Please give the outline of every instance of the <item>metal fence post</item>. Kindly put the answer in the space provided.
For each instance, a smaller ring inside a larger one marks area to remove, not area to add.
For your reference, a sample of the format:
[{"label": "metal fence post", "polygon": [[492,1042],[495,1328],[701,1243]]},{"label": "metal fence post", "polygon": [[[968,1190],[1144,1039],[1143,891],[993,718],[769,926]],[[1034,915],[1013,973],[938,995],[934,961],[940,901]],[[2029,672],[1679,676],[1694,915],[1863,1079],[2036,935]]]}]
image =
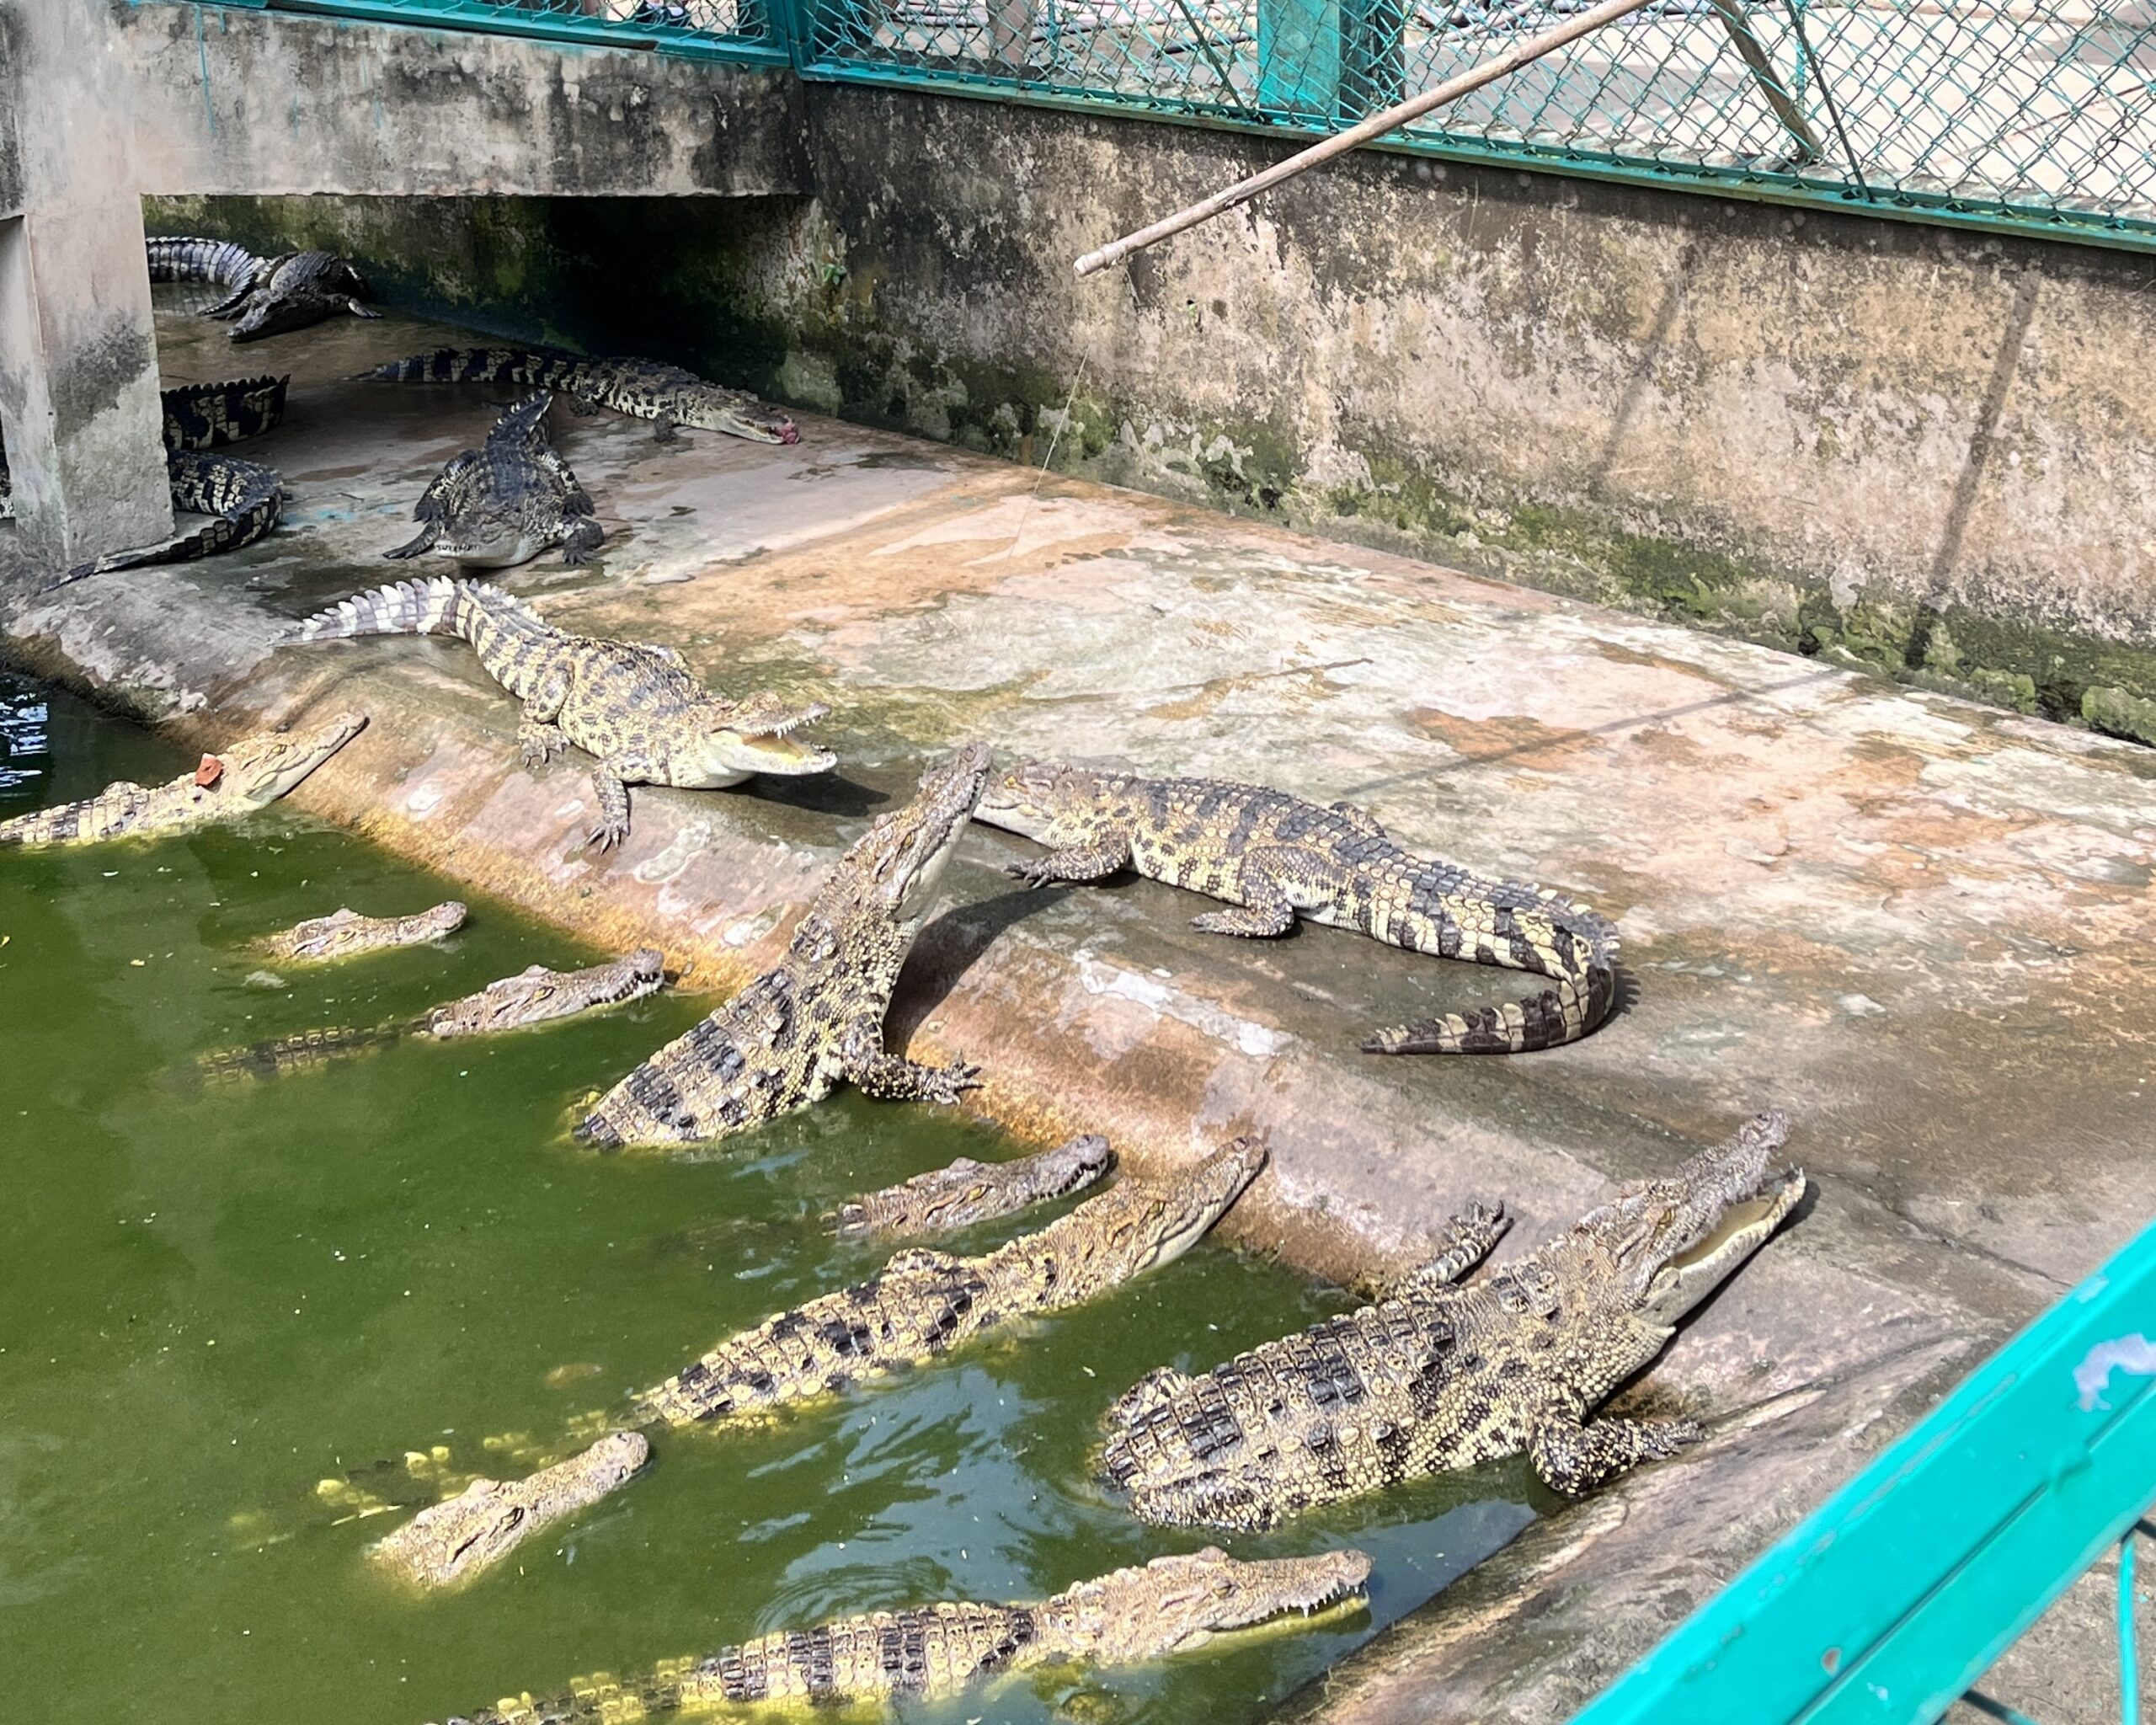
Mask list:
[{"label": "metal fence post", "polygon": [[1266,115],[1306,123],[1326,124],[1333,112],[1340,80],[1340,0],[1257,0],[1258,100]]},{"label": "metal fence post", "polygon": [[1257,0],[1259,104],[1267,114],[1329,127],[1337,120],[1353,121],[1393,104],[1402,98],[1405,75],[1403,0]]}]

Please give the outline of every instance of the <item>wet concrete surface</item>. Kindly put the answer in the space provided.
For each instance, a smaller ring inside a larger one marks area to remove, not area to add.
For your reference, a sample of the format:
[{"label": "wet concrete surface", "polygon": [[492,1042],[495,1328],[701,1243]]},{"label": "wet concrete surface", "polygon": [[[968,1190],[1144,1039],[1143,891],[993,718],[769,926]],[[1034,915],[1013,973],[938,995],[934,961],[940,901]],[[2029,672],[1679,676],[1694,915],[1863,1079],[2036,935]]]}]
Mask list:
[{"label": "wet concrete surface", "polygon": [[[1140,1170],[1250,1129],[1269,1135],[1274,1165],[1230,1219],[1231,1233],[1341,1279],[1405,1257],[1448,1214],[1476,1198],[1506,1200],[1523,1250],[1606,1194],[1771,1103],[1786,1107],[1817,1198],[1686,1330],[1631,1400],[1708,1418],[1715,1440],[1552,1519],[1336,1673],[1299,1710],[1327,1720],[1559,1719],[1913,1419],[1978,1356],[2100,1262],[2156,1210],[2148,1119],[2156,756],[2131,745],[1883,684],[1812,662],[859,428],[814,419],[785,449],[555,410],[556,440],[596,500],[608,544],[586,570],[544,557],[504,582],[566,627],[673,644],[722,692],[771,686],[830,702],[838,774],[707,794],[635,788],[633,836],[611,857],[584,848],[594,797],[576,758],[530,773],[517,764],[515,707],[457,644],[403,640],[269,651],[281,622],[351,590],[451,566],[383,563],[423,485],[514,391],[336,382],[394,354],[469,338],[408,321],[347,322],[234,350],[218,328],[168,308],[160,316],[167,382],[291,370],[289,423],[240,453],[278,466],[293,494],[280,531],[249,550],[191,566],[99,578],[40,598],[19,559],[8,574],[5,633],[14,656],[211,743],[259,724],[357,704],[373,725],[298,794],[302,804],[611,946],[661,945],[696,985],[727,989],[767,965],[825,863],[939,751],[977,734],[1004,750],[1248,779],[1367,806],[1409,847],[1571,890],[1618,920],[1625,939],[1625,1006],[1577,1047],[1515,1060],[1379,1060],[1354,1051],[1364,1030],[1440,1007],[1504,998],[1517,977],[1396,953],[1330,930],[1245,944],[1190,931],[1203,903],[1147,881],[1027,894],[999,872],[1032,847],[977,828],[900,986],[890,1039],[924,1059],[963,1052],[986,1073],[976,1104],[1032,1140],[1099,1130]],[[2036,1657],[2001,1698],[2059,1722],[2095,1717]]]}]

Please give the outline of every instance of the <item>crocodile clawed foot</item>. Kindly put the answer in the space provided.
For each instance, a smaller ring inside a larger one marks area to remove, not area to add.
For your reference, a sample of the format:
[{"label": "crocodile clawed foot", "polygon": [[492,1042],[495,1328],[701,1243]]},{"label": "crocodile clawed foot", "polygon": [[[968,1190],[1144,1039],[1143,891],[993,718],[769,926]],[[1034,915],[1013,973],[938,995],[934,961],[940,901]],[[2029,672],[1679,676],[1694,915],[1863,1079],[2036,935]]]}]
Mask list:
[{"label": "crocodile clawed foot", "polygon": [[981,1087],[980,1067],[960,1059],[941,1069],[931,1069],[929,1100],[955,1106],[964,1091]]},{"label": "crocodile clawed foot", "polygon": [[1644,1433],[1642,1445],[1642,1459],[1666,1459],[1675,1455],[1684,1449],[1704,1440],[1707,1434],[1703,1424],[1696,1419],[1682,1418],[1653,1425]]},{"label": "crocodile clawed foot", "polygon": [[587,836],[586,844],[605,852],[616,848],[627,837],[629,828],[626,821],[602,820]]},{"label": "crocodile clawed foot", "polygon": [[1021,882],[1029,889],[1039,889],[1050,884],[1055,879],[1043,858],[1006,864],[1005,870],[1006,874]]}]

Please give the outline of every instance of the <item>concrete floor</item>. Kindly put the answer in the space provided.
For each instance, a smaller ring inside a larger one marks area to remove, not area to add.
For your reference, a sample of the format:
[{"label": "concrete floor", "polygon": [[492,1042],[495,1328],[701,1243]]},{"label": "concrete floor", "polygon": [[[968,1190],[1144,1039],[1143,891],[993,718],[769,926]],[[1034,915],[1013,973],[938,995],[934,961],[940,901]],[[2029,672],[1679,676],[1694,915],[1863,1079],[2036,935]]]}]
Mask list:
[{"label": "concrete floor", "polygon": [[[403,319],[339,323],[236,351],[216,327],[168,310],[160,317],[168,382],[291,369],[289,423],[243,453],[279,467],[293,494],[280,531],[248,551],[188,567],[102,578],[40,598],[18,558],[5,584],[4,633],[13,655],[209,740],[337,705],[364,706],[374,724],[300,793],[301,804],[607,944],[658,943],[714,989],[763,969],[825,864],[937,751],[977,734],[1004,749],[1265,781],[1323,801],[1352,798],[1412,846],[1572,890],[1620,921],[1630,987],[1622,1014],[1576,1048],[1513,1060],[1381,1060],[1354,1052],[1362,1032],[1432,1006],[1500,998],[1508,979],[1314,930],[1273,945],[1232,944],[1186,927],[1203,905],[1150,882],[1027,895],[997,872],[1030,847],[979,830],[901,985],[891,1039],[983,1065],[979,1106],[1029,1136],[1099,1129],[1141,1169],[1244,1129],[1270,1135],[1273,1168],[1231,1217],[1231,1232],[1336,1277],[1397,1258],[1462,1203],[1501,1196],[1521,1219],[1515,1250],[1764,1105],[1787,1107],[1817,1199],[1682,1335],[1633,1400],[1702,1413],[1716,1439],[1550,1520],[1335,1673],[1297,1711],[1324,1720],[1559,1720],[1915,1417],[1957,1375],[2156,1214],[2150,1132],[2156,754],[1738,644],[826,420],[780,449],[692,433],[659,446],[643,422],[556,414],[558,441],[595,499],[610,540],[594,569],[530,564],[508,583],[571,628],[675,644],[721,690],[776,686],[830,701],[840,775],[713,794],[636,789],[633,838],[611,858],[582,847],[593,798],[574,761],[531,774],[516,764],[514,708],[458,646],[403,641],[267,653],[272,630],[328,598],[419,569],[382,563],[424,480],[491,422],[488,391],[334,382],[378,359],[458,338]],[[2105,1718],[2103,1599],[2078,1594],[1999,1672],[1993,1692],[2053,1725]]]}]

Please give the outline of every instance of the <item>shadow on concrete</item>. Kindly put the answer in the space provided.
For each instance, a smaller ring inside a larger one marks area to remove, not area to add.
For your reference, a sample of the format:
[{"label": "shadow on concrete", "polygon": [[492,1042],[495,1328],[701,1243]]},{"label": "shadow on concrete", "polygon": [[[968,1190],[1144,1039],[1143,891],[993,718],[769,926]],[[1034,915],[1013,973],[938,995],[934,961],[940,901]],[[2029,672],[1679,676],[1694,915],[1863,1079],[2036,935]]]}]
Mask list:
[{"label": "shadow on concrete", "polygon": [[2023,272],[2005,321],[1990,378],[1978,410],[1961,473],[1950,502],[1930,574],[1932,589],[1935,595],[1943,590],[1956,563],[1981,483],[1996,441],[1999,424],[2034,319],[2041,283],[2036,270]]},{"label": "shadow on concrete", "polygon": [[1077,889],[1054,886],[1043,889],[1015,888],[989,898],[946,910],[922,929],[900,975],[885,1022],[887,1047],[900,1049],[1002,933],[1031,915],[1050,909]]},{"label": "shadow on concrete", "polygon": [[759,776],[755,790],[761,799],[808,811],[844,818],[860,818],[893,803],[892,793],[857,782],[835,772],[803,777]]},{"label": "shadow on concrete", "polygon": [[1588,469],[1589,483],[1598,489],[1608,478],[1654,378],[1655,371],[1685,300],[1688,287],[1697,265],[1700,248],[1696,240],[1684,243],[1627,381],[1607,436]]}]

